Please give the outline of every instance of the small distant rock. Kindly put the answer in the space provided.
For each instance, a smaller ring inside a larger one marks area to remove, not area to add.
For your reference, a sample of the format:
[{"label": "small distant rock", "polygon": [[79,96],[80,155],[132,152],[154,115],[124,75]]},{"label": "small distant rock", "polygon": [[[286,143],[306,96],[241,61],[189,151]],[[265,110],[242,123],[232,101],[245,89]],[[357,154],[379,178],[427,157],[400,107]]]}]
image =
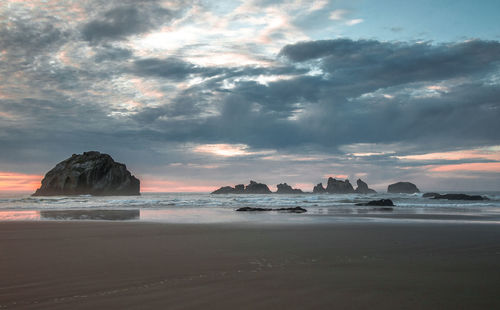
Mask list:
[{"label": "small distant rock", "polygon": [[432,198],[436,196],[438,196],[441,194],[433,192],[428,192],[430,193],[425,193],[421,196],[424,198]]},{"label": "small distant rock", "polygon": [[277,194],[301,194],[304,192],[300,189],[295,189],[286,183],[282,183],[277,185]]},{"label": "small distant rock", "polygon": [[437,194],[432,197],[432,199],[438,199],[457,200],[462,200],[475,201],[490,200],[486,197],[485,197],[478,195],[457,194],[448,194],[440,195],[442,194]]},{"label": "small distant rock", "polygon": [[218,189],[212,192],[212,194],[267,194],[272,193],[269,189],[267,185],[262,183],[258,183],[254,181],[250,181],[250,184],[245,187],[243,184],[239,184],[234,187],[229,186],[225,186]]},{"label": "small distant rock", "polygon": [[320,183],[315,186],[314,185],[313,192],[314,193],[326,193],[326,189],[324,188],[322,183]]},{"label": "small distant rock", "polygon": [[292,213],[303,213],[307,212],[307,210],[303,208],[299,207],[281,208],[274,209],[270,208],[250,207],[244,207],[236,209],[236,211],[245,212],[252,211],[276,211]]},{"label": "small distant rock", "polygon": [[376,193],[376,191],[368,187],[367,183],[364,182],[360,179],[358,179],[357,182],[357,187],[355,191],[356,193],[363,194],[367,194]]},{"label": "small distant rock", "polygon": [[354,205],[359,206],[394,206],[393,202],[389,199],[381,199],[379,200],[375,200],[364,203],[357,203]]},{"label": "small distant rock", "polygon": [[387,192],[390,193],[406,193],[411,194],[420,192],[416,185],[412,183],[408,182],[398,182],[388,186],[388,188]]}]

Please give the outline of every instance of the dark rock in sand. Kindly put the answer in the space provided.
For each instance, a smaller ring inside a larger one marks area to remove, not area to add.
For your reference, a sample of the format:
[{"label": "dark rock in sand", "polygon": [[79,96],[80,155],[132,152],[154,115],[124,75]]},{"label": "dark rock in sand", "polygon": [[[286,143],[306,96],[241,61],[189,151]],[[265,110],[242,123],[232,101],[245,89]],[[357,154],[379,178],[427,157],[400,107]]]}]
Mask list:
[{"label": "dark rock in sand", "polygon": [[245,191],[243,191],[247,194],[267,194],[271,193],[271,192],[266,184],[260,183],[258,183],[254,181],[250,181],[250,184],[246,186]]},{"label": "dark rock in sand", "polygon": [[303,208],[299,207],[281,208],[275,209],[270,208],[250,207],[241,207],[243,208],[239,208],[235,211],[276,211],[294,213],[302,213],[307,212],[307,210]]},{"label": "dark rock in sand", "polygon": [[391,207],[381,207],[377,208],[373,208],[372,211],[377,211],[388,212],[393,211],[393,208]]},{"label": "dark rock in sand", "polygon": [[361,194],[365,194],[376,193],[376,191],[368,187],[367,183],[364,182],[360,179],[358,179],[357,182],[357,187],[355,191],[357,193]]},{"label": "dark rock in sand", "polygon": [[359,206],[394,206],[393,202],[389,199],[381,199],[379,200],[375,200],[364,203],[357,203],[354,205]]},{"label": "dark rock in sand", "polygon": [[345,181],[335,179],[330,177],[328,180],[327,186],[326,188],[326,192],[334,194],[338,194],[355,193],[354,189],[347,178]]},{"label": "dark rock in sand", "polygon": [[457,200],[464,200],[475,201],[490,200],[486,197],[485,197],[478,195],[457,194],[445,194],[443,195],[437,194],[432,197],[432,199],[438,199]]},{"label": "dark rock in sand", "polygon": [[418,193],[420,192],[416,185],[412,183],[408,182],[398,182],[388,186],[388,188],[387,192],[390,193],[406,193],[410,194],[414,193]]},{"label": "dark rock in sand", "polygon": [[124,164],[115,162],[109,155],[100,153],[95,151],[90,151],[78,155],[74,154],[69,158],[59,163],[45,175],[40,188],[32,196],[76,195],[82,195],[87,194],[99,196],[112,195],[140,195],[140,181],[129,172]]},{"label": "dark rock in sand", "polygon": [[313,192],[314,193],[326,193],[326,189],[323,187],[322,183],[320,183],[315,186],[314,185]]},{"label": "dark rock in sand", "polygon": [[277,185],[277,194],[301,194],[304,192],[300,189],[293,189],[291,186],[286,183],[282,183]]}]

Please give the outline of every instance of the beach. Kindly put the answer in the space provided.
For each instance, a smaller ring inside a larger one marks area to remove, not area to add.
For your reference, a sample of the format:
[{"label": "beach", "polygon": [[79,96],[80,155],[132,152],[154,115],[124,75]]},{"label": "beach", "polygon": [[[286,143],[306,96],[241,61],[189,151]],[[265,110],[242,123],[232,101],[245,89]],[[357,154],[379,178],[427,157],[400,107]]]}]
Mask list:
[{"label": "beach", "polygon": [[17,221],[0,223],[0,309],[310,309],[492,309],[500,307],[500,226],[495,224],[389,223],[385,222],[308,224],[261,224],[255,223],[185,224],[109,221]]}]

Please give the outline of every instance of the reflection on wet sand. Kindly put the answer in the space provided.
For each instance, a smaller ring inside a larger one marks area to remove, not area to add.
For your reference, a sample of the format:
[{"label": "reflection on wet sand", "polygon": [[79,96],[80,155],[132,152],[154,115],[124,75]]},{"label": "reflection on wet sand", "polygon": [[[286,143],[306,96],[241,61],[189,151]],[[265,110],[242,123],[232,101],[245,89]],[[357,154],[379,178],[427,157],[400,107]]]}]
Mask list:
[{"label": "reflection on wet sand", "polygon": [[39,211],[1,211],[0,214],[0,221],[23,221],[40,220],[40,215]]},{"label": "reflection on wet sand", "polygon": [[135,210],[48,210],[40,211],[40,219],[65,220],[130,220],[139,219],[140,215],[140,210]]}]

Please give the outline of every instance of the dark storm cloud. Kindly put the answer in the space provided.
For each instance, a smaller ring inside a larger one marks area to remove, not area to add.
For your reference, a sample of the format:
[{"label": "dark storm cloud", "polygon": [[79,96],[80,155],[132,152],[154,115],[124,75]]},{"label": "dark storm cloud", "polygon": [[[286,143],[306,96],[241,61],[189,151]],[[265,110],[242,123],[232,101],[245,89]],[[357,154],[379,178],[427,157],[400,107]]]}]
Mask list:
[{"label": "dark storm cloud", "polygon": [[[335,40],[303,43],[283,48],[281,55],[293,61],[312,61],[323,73],[310,75],[306,74],[263,84],[252,81],[235,81],[235,87],[220,93],[213,84],[198,84],[194,95],[184,96],[181,105],[168,105],[155,111],[145,110],[143,116],[148,115],[147,120],[157,119],[151,125],[167,139],[204,142],[225,141],[233,143],[245,143],[258,148],[288,148],[311,144],[330,148],[353,143],[393,143],[413,141],[422,149],[453,148],[461,146],[488,145],[500,143],[497,133],[500,129],[497,120],[500,116],[500,88],[498,84],[483,81],[489,74],[497,72],[500,59],[500,46],[498,42],[477,41],[446,45],[386,43],[374,41]],[[212,101],[219,114],[201,118],[202,109],[191,109],[200,100]],[[191,119],[155,118],[155,113],[173,116],[172,112],[165,112],[177,106],[191,107],[184,111]],[[450,83],[446,91],[429,93],[427,87],[436,83]],[[176,69],[184,75],[195,71],[193,67],[183,65]],[[158,65],[154,72],[171,72]],[[382,96],[383,92],[393,93],[390,98]]]},{"label": "dark storm cloud", "polygon": [[115,7],[105,12],[100,16],[84,25],[82,31],[84,39],[91,42],[121,40],[130,35],[145,33],[149,30],[169,21],[172,18],[173,12],[156,5],[154,3],[144,3],[140,6],[136,6],[130,5]]},{"label": "dark storm cloud", "polygon": [[368,40],[355,41],[347,39],[304,42],[285,46],[279,54],[294,62],[301,62],[317,60],[321,63],[322,69],[331,74],[331,79],[354,79],[371,80],[381,87],[411,82],[439,80],[463,76],[476,72],[484,73],[490,69],[495,69],[500,59],[500,43],[495,41],[473,41],[461,43],[433,45],[429,43],[412,44],[402,43],[391,43]]},{"label": "dark storm cloud", "polygon": [[155,76],[160,77],[167,78],[180,81],[184,79],[190,74],[199,72],[201,69],[188,62],[184,61],[180,59],[171,57],[172,58],[162,59],[152,58],[136,60],[134,63],[133,69],[134,73],[144,76]]}]

